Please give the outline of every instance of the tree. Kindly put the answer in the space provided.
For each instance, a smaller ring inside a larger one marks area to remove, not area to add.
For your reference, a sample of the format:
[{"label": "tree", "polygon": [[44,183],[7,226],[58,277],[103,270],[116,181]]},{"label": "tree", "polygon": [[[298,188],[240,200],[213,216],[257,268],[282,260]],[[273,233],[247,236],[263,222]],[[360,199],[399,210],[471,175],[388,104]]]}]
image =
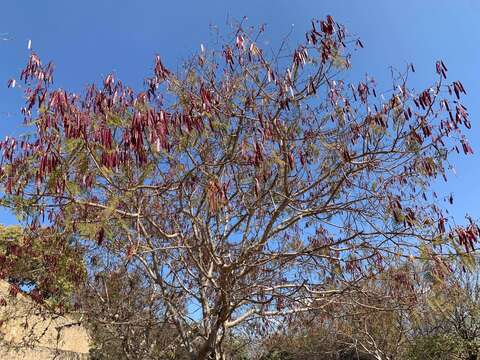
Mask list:
[{"label": "tree", "polygon": [[480,345],[479,341],[480,329],[480,288],[478,268],[478,256],[469,260],[467,269],[463,263],[456,263],[456,271],[448,275],[444,282],[428,276],[426,282],[429,286],[429,291],[425,291],[423,296],[420,300],[413,318],[411,329],[411,345],[409,351],[411,359],[427,359],[431,358],[477,360],[480,355]]},{"label": "tree", "polygon": [[74,288],[85,276],[85,270],[81,255],[62,238],[57,237],[49,228],[37,229],[34,240],[19,226],[0,226],[0,273],[11,285],[11,294],[22,290],[28,293],[37,302],[48,302],[50,306],[65,305],[73,305],[72,300]]},{"label": "tree", "polygon": [[465,154],[473,152],[461,130],[470,127],[467,110],[458,100],[465,90],[459,81],[447,82],[445,64],[436,62],[438,80],[419,93],[408,87],[407,79],[414,71],[413,65],[393,76],[393,88],[381,94],[371,77],[355,85],[342,80],[350,67],[350,49],[363,47],[361,41],[347,36],[346,30],[329,16],[324,21],[313,21],[304,43],[289,51],[286,38],[278,52],[269,55],[258,45],[263,32],[238,26],[232,41],[213,51],[204,49],[177,74],[168,70],[156,56],[153,76],[147,79],[145,91],[137,93],[109,74],[100,87],[91,85],[83,96],[52,88],[52,68],[33,53],[20,78],[30,85],[23,114],[33,133],[22,139],[8,138],[1,143],[4,202],[23,218],[25,227],[34,235],[46,221],[61,240],[78,248],[88,265],[87,284],[97,276],[123,267],[126,272],[141,272],[143,284],[159,298],[157,316],[165,307],[166,321],[173,323],[187,352],[195,359],[225,359],[224,339],[236,333],[267,334],[300,314],[325,311],[362,290],[358,284],[381,274],[391,258],[421,258],[440,268],[445,267],[445,255],[473,248],[479,232],[474,222],[465,227],[448,226],[448,219],[429,190],[430,185],[440,174],[445,177],[450,151],[462,149]]},{"label": "tree", "polygon": [[324,312],[310,314],[287,327],[284,332],[271,337],[262,344],[268,355],[265,359],[310,359],[377,360],[384,360],[405,359],[412,331],[410,316],[419,306],[417,295],[418,279],[416,266],[409,261],[399,264],[392,264],[381,274],[380,278],[367,280],[358,284],[361,291],[347,294],[342,298],[342,302],[326,308]]},{"label": "tree", "polygon": [[142,274],[126,271],[119,268],[117,272],[97,274],[95,283],[82,294],[82,308],[88,309],[88,324],[92,338],[91,358],[99,360],[108,359],[162,359],[166,360],[181,359],[188,359],[188,355],[179,344],[179,335],[172,323],[164,322],[165,317],[158,314],[159,309],[163,309],[152,288],[144,286],[147,282],[141,280]]},{"label": "tree", "polygon": [[479,352],[478,334],[479,328],[478,323],[479,307],[478,266],[471,263],[474,258],[467,258],[468,271],[460,260],[455,264],[464,271],[447,271],[442,274],[432,274],[428,266],[416,261],[390,265],[388,269],[381,275],[382,281],[367,282],[361,285],[363,291],[354,298],[364,306],[355,306],[355,301],[345,298],[342,305],[330,311],[329,316],[315,316],[309,321],[302,320],[298,326],[290,325],[284,333],[271,336],[261,344],[265,354],[261,359],[276,359],[280,360],[293,359],[375,359],[380,360],[411,359],[456,359],[473,360],[478,358]]}]

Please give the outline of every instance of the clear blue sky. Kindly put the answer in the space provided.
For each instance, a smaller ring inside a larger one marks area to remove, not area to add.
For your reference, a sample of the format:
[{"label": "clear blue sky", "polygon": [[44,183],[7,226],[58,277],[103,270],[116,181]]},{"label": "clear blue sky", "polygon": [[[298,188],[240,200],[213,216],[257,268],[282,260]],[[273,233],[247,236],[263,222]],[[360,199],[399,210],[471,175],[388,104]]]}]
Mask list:
[{"label": "clear blue sky", "polygon": [[[473,129],[468,135],[476,153],[473,157],[455,159],[457,176],[451,176],[448,185],[437,185],[442,191],[455,193],[454,213],[461,219],[466,212],[480,219],[478,179],[480,172],[477,166],[480,152],[480,108],[479,104],[480,78],[480,0],[307,0],[245,0],[241,1],[217,0],[179,0],[173,1],[151,0],[85,0],[81,1],[49,0],[39,1],[13,0],[0,3],[0,37],[8,37],[9,41],[0,41],[0,137],[21,131],[21,117],[19,108],[22,103],[21,92],[5,88],[7,80],[18,75],[28,55],[27,42],[31,38],[34,49],[44,61],[51,60],[56,64],[55,80],[57,86],[76,91],[82,90],[87,83],[98,80],[113,70],[124,82],[139,88],[144,77],[149,74],[154,55],[159,52],[169,68],[174,68],[210,38],[210,24],[224,29],[228,17],[238,19],[247,16],[250,24],[266,23],[268,32],[266,39],[274,40],[286,34],[294,24],[293,39],[302,37],[311,19],[329,14],[362,38],[365,48],[355,56],[353,63],[354,76],[361,76],[367,72],[388,86],[389,65],[400,67],[411,61],[416,65],[415,85],[425,86],[435,79],[434,61],[442,58],[449,69],[449,80],[461,79],[469,95],[465,102],[472,117]],[[0,223],[11,223],[16,220],[0,210]]]}]

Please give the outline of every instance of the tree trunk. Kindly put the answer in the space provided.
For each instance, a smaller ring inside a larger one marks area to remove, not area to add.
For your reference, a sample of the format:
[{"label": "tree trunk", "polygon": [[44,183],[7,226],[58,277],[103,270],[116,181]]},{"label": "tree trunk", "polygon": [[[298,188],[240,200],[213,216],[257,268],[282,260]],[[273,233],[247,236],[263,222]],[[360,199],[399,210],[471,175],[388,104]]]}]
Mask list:
[{"label": "tree trunk", "polygon": [[[207,339],[201,347],[194,358],[196,360],[210,360],[208,356],[213,355],[216,356],[212,359],[218,360],[216,352],[215,345],[217,341],[217,333],[216,331],[212,331]],[[218,358],[221,359],[223,358]]]}]

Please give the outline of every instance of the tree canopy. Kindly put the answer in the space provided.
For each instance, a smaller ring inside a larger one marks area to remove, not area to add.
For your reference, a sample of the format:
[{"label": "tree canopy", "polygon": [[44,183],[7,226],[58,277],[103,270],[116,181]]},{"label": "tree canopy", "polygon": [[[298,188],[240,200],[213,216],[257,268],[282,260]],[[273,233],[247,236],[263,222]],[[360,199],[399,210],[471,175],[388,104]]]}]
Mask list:
[{"label": "tree canopy", "polygon": [[[291,49],[286,39],[276,52],[260,48],[263,29],[248,28],[242,22],[235,30],[231,41],[211,49],[202,45],[200,53],[175,74],[156,56],[152,76],[145,79],[145,89],[138,93],[109,74],[100,85],[90,85],[83,95],[53,88],[53,65],[43,64],[34,52],[20,78],[29,85],[23,115],[32,132],[21,138],[8,138],[0,143],[3,203],[19,215],[30,239],[25,248],[32,248],[40,239],[60,250],[43,259],[51,282],[58,273],[59,259],[68,245],[82,259],[67,267],[78,286],[93,286],[103,274],[141,274],[136,279],[151,292],[150,314],[171,323],[192,359],[226,358],[225,340],[236,333],[268,334],[297,319],[325,315],[340,305],[357,309],[372,306],[359,295],[369,291],[360,285],[368,281],[382,281],[381,275],[392,261],[418,259],[428,263],[439,277],[448,271],[448,256],[473,250],[479,231],[473,220],[464,227],[451,225],[430,185],[439,177],[446,177],[451,151],[473,153],[463,131],[471,127],[467,110],[459,100],[466,91],[460,81],[447,81],[447,69],[442,60],[433,65],[437,78],[420,90],[411,89],[407,81],[415,72],[413,65],[392,74],[392,86],[386,90],[369,77],[355,84],[344,80],[350,69],[351,50],[363,48],[361,41],[348,35],[347,30],[330,16],[323,20],[313,20],[303,43]],[[405,276],[396,278],[396,296],[406,296],[413,288]],[[389,302],[378,298],[378,308]]]}]

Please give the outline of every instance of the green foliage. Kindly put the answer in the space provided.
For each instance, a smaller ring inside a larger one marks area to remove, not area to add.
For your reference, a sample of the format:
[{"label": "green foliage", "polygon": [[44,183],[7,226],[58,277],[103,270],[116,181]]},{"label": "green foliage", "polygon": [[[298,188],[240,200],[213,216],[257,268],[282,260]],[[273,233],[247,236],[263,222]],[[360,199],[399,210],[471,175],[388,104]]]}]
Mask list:
[{"label": "green foliage", "polygon": [[[453,335],[433,335],[431,336],[424,336],[415,338],[409,348],[407,358],[409,360],[447,360],[468,359],[467,344],[460,337]],[[471,360],[477,359],[476,357]]]}]

